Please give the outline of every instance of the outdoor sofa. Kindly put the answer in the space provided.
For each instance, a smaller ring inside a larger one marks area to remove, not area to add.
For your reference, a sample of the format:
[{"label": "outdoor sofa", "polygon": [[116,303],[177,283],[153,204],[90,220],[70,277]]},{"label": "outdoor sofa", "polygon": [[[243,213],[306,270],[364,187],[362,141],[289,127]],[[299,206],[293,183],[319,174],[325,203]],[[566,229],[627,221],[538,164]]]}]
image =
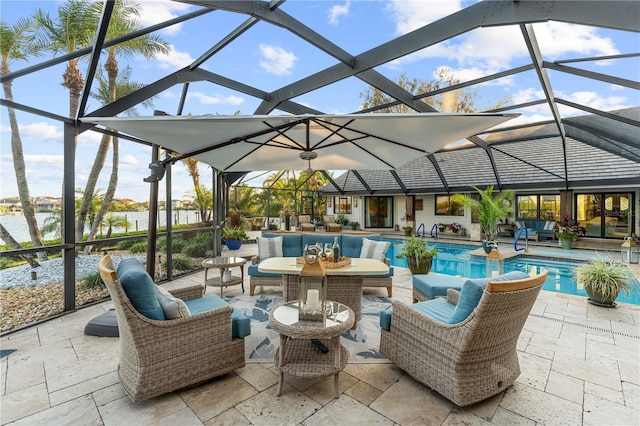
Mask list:
[{"label": "outdoor sofa", "polygon": [[[527,228],[528,239],[533,239],[536,241],[540,241],[541,237],[544,239],[556,239],[556,222],[540,219],[519,219],[513,223],[516,225],[516,234],[522,227]],[[520,236],[520,239],[526,238],[525,237],[524,231]]]},{"label": "outdoor sofa", "polygon": [[[333,243],[336,236],[341,249],[341,255],[352,258],[357,258],[361,256],[363,237],[380,243],[380,235],[376,234],[318,233],[286,232],[288,233],[264,233],[258,239],[258,245],[259,255],[253,259],[252,264],[248,268],[248,274],[250,278],[250,295],[253,295],[256,286],[282,286],[282,276],[278,274],[259,272],[259,262],[269,257],[274,257],[278,255],[286,257],[301,257],[304,249],[307,245]],[[374,276],[366,276],[363,280],[363,287],[385,287],[390,298],[392,294],[392,285],[393,267],[389,266],[389,274]],[[280,238],[277,249],[273,244],[269,244],[269,239]],[[386,264],[390,266],[390,258],[381,258]]]}]

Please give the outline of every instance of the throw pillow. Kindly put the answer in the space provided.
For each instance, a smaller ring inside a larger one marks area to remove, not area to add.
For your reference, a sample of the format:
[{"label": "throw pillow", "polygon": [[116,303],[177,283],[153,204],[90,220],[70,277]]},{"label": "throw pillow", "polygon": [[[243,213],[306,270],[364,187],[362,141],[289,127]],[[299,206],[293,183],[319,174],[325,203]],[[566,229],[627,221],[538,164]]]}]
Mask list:
[{"label": "throw pillow", "polygon": [[165,289],[160,286],[156,285],[155,288],[157,299],[161,306],[167,320],[189,317],[191,315],[188,308],[183,300],[175,297]]},{"label": "throw pillow", "polygon": [[524,224],[520,221],[514,221],[513,223],[515,224],[516,228],[518,228],[519,229],[524,227]]},{"label": "throw pillow", "polygon": [[259,258],[261,261],[268,258],[273,257],[283,257],[283,236],[278,237],[267,238],[263,237],[256,237],[257,243],[258,244]]},{"label": "throw pillow", "polygon": [[545,221],[544,230],[554,230],[555,228],[556,222],[554,221]]},{"label": "throw pillow", "polygon": [[136,258],[127,258],[119,262],[117,269],[117,273],[122,287],[134,308],[141,314],[148,318],[156,320],[166,320],[164,312],[159,302],[155,292],[155,284],[141,263]]},{"label": "throw pillow", "polygon": [[390,242],[378,241],[374,241],[367,238],[363,237],[362,242],[362,246],[360,254],[360,258],[370,258],[379,260],[384,262],[386,257],[386,253],[390,245]]},{"label": "throw pillow", "polygon": [[458,302],[448,321],[449,324],[456,324],[462,322],[468,317],[478,304],[486,287],[488,282],[511,281],[529,277],[530,276],[520,271],[513,271],[496,277],[489,278],[471,279],[467,280],[463,285],[460,291]]}]

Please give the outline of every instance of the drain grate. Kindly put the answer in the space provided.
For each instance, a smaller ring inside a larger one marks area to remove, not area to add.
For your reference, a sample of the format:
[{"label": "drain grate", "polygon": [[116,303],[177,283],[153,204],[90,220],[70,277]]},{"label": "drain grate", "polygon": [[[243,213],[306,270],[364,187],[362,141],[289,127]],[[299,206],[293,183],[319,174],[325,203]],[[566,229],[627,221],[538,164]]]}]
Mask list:
[{"label": "drain grate", "polygon": [[611,330],[606,329],[592,326],[577,322],[567,321],[535,314],[530,314],[529,316],[560,323],[588,329],[601,332],[627,337],[638,339],[640,339],[640,336]]}]

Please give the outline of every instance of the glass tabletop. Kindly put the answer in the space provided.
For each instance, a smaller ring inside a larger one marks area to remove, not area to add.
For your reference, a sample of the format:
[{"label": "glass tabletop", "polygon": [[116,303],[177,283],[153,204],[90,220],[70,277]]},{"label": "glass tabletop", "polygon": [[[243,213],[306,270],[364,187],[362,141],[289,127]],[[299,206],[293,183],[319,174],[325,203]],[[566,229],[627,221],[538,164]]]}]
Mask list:
[{"label": "glass tabletop", "polygon": [[230,257],[222,256],[224,257],[219,257],[207,259],[203,261],[203,267],[218,267],[237,266],[242,265],[246,263],[246,259],[239,257]]},{"label": "glass tabletop", "polygon": [[338,302],[326,301],[325,307],[326,321],[299,321],[298,312],[299,314],[299,301],[295,300],[281,305],[276,308],[273,313],[273,318],[280,323],[289,326],[311,327],[318,328],[329,328],[343,323],[348,321],[350,315],[349,308],[345,305]]}]

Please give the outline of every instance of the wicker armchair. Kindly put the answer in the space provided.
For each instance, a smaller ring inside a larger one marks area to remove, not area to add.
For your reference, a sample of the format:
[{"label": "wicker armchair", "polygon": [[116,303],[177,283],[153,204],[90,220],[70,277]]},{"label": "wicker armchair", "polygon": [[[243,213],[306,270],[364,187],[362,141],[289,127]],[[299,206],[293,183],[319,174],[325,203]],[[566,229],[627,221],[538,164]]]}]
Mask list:
[{"label": "wicker armchair", "polygon": [[[112,265],[111,258],[107,254],[99,263],[99,272],[107,287],[115,308],[118,321],[120,340],[120,356],[118,373],[121,384],[133,402],[143,400],[202,382],[245,366],[245,344],[243,338],[232,338],[232,307],[227,306],[180,319],[160,321],[150,319],[140,314],[132,305],[124,290]],[[198,285],[171,291],[173,296],[186,300],[202,297],[202,285]]]},{"label": "wicker armchair", "polygon": [[[415,308],[394,300],[389,332],[383,329],[381,333],[380,352],[416,380],[431,388],[459,406],[470,405],[502,392],[516,380],[520,373],[516,345],[520,334],[547,274],[546,270],[537,276],[518,280],[489,283],[484,291],[477,306],[465,320],[456,324],[446,324],[426,315]],[[448,289],[448,302],[455,305],[458,301],[459,291]],[[443,298],[421,303],[446,304]]]}]

